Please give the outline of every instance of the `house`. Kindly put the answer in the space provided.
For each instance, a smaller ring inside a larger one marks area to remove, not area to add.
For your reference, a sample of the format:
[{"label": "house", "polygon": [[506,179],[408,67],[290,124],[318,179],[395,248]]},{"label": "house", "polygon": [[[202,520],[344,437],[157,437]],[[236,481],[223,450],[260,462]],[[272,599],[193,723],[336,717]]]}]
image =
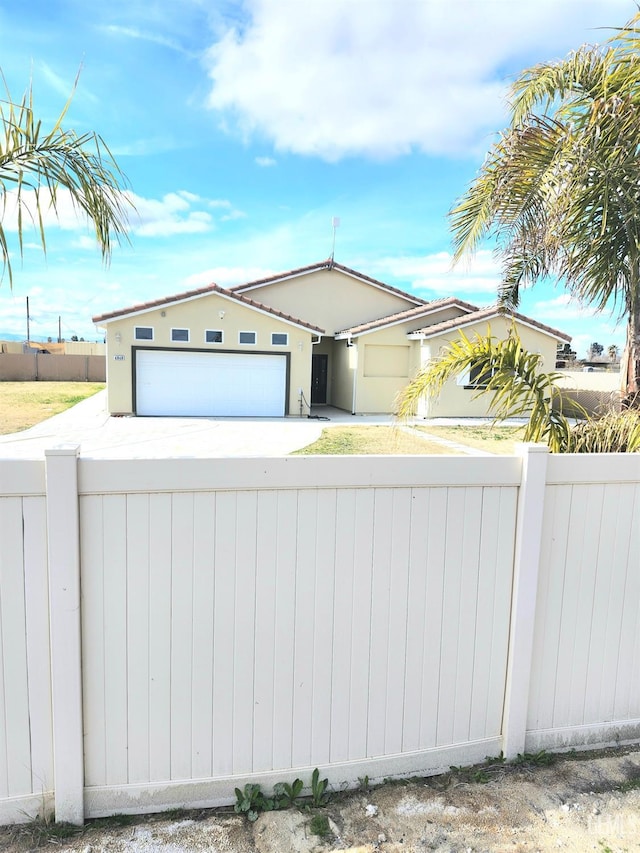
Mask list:
[{"label": "house", "polygon": [[[522,315],[503,316],[496,308],[483,309],[453,297],[427,301],[330,260],[225,289],[215,284],[93,317],[93,322],[106,329],[108,409],[113,414],[196,416],[306,416],[313,405],[330,405],[358,414],[392,412],[395,397],[418,369],[463,329],[466,335],[486,334],[489,322],[493,335],[505,335],[514,319],[525,347],[542,354],[545,365],[553,369],[557,343],[570,341],[570,337]],[[473,399],[474,391],[463,377],[423,414],[460,416],[486,414],[486,401]]]}]

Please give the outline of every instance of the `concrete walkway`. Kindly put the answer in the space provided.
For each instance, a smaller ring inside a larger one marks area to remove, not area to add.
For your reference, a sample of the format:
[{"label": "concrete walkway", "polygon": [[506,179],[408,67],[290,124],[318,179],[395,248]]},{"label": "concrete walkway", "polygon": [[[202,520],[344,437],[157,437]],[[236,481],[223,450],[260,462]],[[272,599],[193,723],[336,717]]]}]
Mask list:
[{"label": "concrete walkway", "polygon": [[106,391],[102,391],[67,410],[27,430],[0,437],[0,457],[31,458],[41,457],[46,449],[59,444],[80,444],[82,456],[94,458],[152,458],[159,455],[183,457],[282,456],[311,444],[319,438],[324,427],[332,423],[392,423],[392,416],[358,417],[333,409],[321,409],[315,418],[166,418],[110,417],[106,410]]}]

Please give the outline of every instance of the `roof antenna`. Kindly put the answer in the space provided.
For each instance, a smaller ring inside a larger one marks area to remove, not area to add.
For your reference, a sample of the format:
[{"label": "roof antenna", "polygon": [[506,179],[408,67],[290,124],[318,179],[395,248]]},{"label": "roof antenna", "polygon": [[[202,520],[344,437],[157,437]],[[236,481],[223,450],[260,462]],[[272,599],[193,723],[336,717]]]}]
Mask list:
[{"label": "roof antenna", "polygon": [[332,241],[332,249],[330,257],[330,267],[332,267],[334,262],[335,247],[336,235],[336,231],[340,224],[340,218],[335,216],[332,219],[333,238]]}]

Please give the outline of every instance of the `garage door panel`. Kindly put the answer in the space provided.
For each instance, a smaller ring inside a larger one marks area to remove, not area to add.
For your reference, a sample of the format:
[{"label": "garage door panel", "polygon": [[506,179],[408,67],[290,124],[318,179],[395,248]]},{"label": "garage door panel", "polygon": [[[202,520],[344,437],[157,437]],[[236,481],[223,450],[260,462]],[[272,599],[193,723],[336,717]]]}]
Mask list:
[{"label": "garage door panel", "polygon": [[138,415],[195,416],[284,416],[286,401],[286,356],[249,353],[216,353],[181,351],[139,350],[136,354],[136,410]]}]

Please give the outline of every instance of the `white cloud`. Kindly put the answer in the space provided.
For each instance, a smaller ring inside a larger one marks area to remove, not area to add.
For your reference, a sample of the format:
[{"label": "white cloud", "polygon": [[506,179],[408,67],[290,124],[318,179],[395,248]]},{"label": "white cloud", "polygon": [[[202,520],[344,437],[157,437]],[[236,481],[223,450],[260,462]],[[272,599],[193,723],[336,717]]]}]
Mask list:
[{"label": "white cloud", "polygon": [[133,27],[129,27],[114,25],[108,25],[100,28],[110,35],[120,37],[151,42],[167,48],[174,51],[190,56],[191,54],[186,50],[174,39],[166,36],[160,33]]},{"label": "white cloud", "polygon": [[[143,237],[166,237],[178,234],[206,233],[215,229],[215,220],[210,210],[219,210],[218,221],[229,221],[246,217],[245,212],[235,209],[229,200],[208,200],[184,189],[164,195],[161,199],[146,198],[131,192],[124,193],[134,206],[129,211],[130,233]],[[40,199],[44,231],[57,228],[63,231],[85,232],[88,224],[85,216],[74,207],[70,194],[65,190],[58,190],[56,205],[57,211],[49,204],[47,190],[41,190]],[[23,210],[23,230],[26,245],[33,245],[28,240],[29,234],[38,235],[35,226],[37,219],[33,191],[26,190],[22,192]],[[7,232],[17,232],[18,224],[15,191],[6,193],[6,211],[3,216],[3,226]],[[82,249],[95,248],[95,240],[87,234],[79,235],[73,242],[74,247]]]},{"label": "white cloud", "polygon": [[89,250],[94,251],[98,250],[98,246],[96,241],[94,238],[87,235],[80,235],[77,239],[73,241],[72,245],[73,247],[82,250]]},{"label": "white cloud", "polygon": [[277,162],[275,159],[267,156],[257,156],[255,159],[255,163],[259,166],[264,168],[271,167],[275,166]]},{"label": "white cloud", "polygon": [[607,34],[592,28],[621,25],[634,11],[628,0],[539,0],[535,3],[480,3],[475,0],[379,0],[359,3],[354,0],[325,0],[321,3],[284,3],[280,0],[246,0],[248,23],[241,28],[229,28],[209,51],[206,59],[212,84],[208,105],[220,113],[223,127],[234,127],[247,138],[254,135],[268,138],[277,149],[334,160],[350,155],[393,157],[416,149],[432,154],[456,154],[487,145],[487,135],[500,128],[505,119],[504,99],[507,74],[538,61],[563,55],[581,41],[602,41]]},{"label": "white cloud", "polygon": [[221,217],[221,221],[232,221],[246,218],[247,214],[240,210],[234,209],[229,212]]},{"label": "white cloud", "polygon": [[567,293],[563,293],[552,299],[535,302],[533,308],[536,318],[543,320],[578,319],[595,317],[597,313],[593,308],[582,304]]},{"label": "white cloud", "polygon": [[388,257],[367,264],[367,270],[370,274],[389,282],[393,281],[399,286],[427,292],[427,297],[455,295],[460,297],[482,295],[489,295],[489,301],[494,301],[500,279],[500,268],[491,251],[482,249],[470,260],[453,268],[451,254],[447,252],[440,252],[430,255],[410,257]]},{"label": "white cloud", "polygon": [[277,274],[278,270],[261,267],[251,267],[235,266],[233,267],[213,267],[191,275],[181,280],[181,284],[189,289],[195,289],[213,283],[217,284],[223,287],[229,287],[234,285],[263,279]]}]

